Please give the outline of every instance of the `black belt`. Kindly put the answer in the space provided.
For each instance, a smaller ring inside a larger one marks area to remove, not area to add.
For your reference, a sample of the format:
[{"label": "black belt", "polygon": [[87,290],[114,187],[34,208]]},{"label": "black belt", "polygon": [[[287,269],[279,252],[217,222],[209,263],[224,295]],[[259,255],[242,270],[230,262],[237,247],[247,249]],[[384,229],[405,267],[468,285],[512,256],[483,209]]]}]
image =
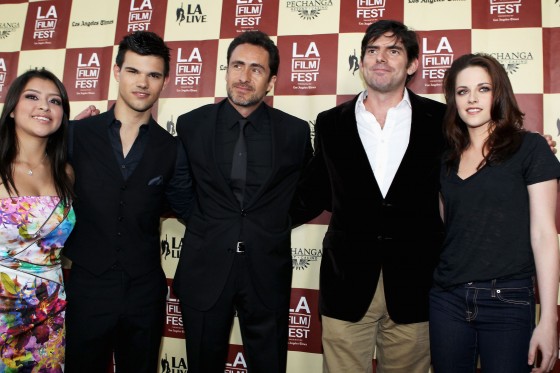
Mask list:
[{"label": "black belt", "polygon": [[236,245],[236,253],[240,254],[244,254],[245,252],[245,243],[241,241],[238,241]]}]

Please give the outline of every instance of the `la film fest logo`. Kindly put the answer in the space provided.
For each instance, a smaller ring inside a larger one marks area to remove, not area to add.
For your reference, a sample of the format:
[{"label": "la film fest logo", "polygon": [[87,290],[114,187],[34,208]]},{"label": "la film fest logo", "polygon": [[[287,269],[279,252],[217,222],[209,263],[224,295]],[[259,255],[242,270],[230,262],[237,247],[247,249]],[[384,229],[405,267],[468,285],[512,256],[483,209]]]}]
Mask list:
[{"label": "la film fest logo", "polygon": [[160,362],[161,366],[161,373],[185,373],[188,371],[188,367],[185,358],[181,357],[171,356],[169,358],[167,353],[165,353]]},{"label": "la film fest logo", "polygon": [[[443,36],[437,41],[437,45],[428,45],[429,43],[428,38],[422,38],[422,78],[425,80],[439,80],[443,79],[445,71],[451,66],[454,58],[453,49],[447,37]],[[442,85],[434,82],[427,84],[430,85]]]},{"label": "la film fest logo", "polygon": [[3,88],[6,82],[7,70],[6,64],[4,58],[0,58],[0,94],[3,90]]},{"label": "la film fest logo", "polygon": [[182,317],[179,300],[177,299],[172,291],[170,284],[168,284],[168,290],[166,306],[166,325],[165,336],[180,338],[184,336],[183,330],[183,326]]},{"label": "la film fest logo", "polygon": [[33,40],[45,40],[53,38],[57,23],[58,19],[56,8],[53,4],[45,10],[40,6],[38,6],[33,35]]},{"label": "la film fest logo", "polygon": [[[99,57],[97,53],[93,53],[88,57],[82,53],[78,53],[78,58],[76,70],[75,85],[75,89],[96,89],[99,80],[101,64],[100,65]],[[78,94],[93,94],[93,92],[84,92],[78,91]]]},{"label": "la film fest logo", "polygon": [[303,270],[309,267],[311,262],[315,262],[322,257],[322,250],[318,249],[300,248],[292,248],[292,263],[293,269],[298,270]]},{"label": "la film fest logo", "polygon": [[489,9],[491,15],[495,15],[499,17],[507,16],[505,19],[499,19],[504,21],[513,20],[517,20],[519,19],[508,19],[507,17],[515,14],[519,14],[521,9],[522,4],[522,0],[490,0]]},{"label": "la film fest logo", "polygon": [[247,373],[247,365],[242,351],[238,351],[234,356],[232,361],[227,361],[226,363],[226,367],[224,373]]},{"label": "la film fest logo", "polygon": [[[308,302],[306,296],[301,296],[295,308],[290,309],[289,320],[289,338],[294,339],[308,339],[311,326],[311,310]],[[290,341],[290,344],[294,344],[294,341]]]},{"label": "la film fest logo", "polygon": [[180,256],[183,240],[182,238],[178,239],[175,237],[171,237],[171,244],[168,240],[168,237],[166,233],[165,239],[161,241],[161,255],[162,259],[166,260],[170,257],[177,260]]},{"label": "la film fest logo", "polygon": [[320,62],[321,62],[320,54],[317,46],[315,42],[311,42],[306,46],[299,46],[297,42],[292,43],[292,52],[291,69],[292,71],[290,77],[291,82],[298,83],[298,86],[294,86],[294,89],[309,89],[316,88],[313,83],[316,83],[319,75]]},{"label": "la film fest logo", "polygon": [[503,65],[507,72],[511,75],[518,71],[522,66],[527,64],[534,59],[531,52],[519,51],[513,52],[495,52],[490,54],[498,60]]},{"label": "la film fest logo", "polygon": [[17,30],[20,26],[19,22],[0,22],[0,39],[5,39],[10,36],[12,32]]},{"label": "la film fest logo", "polygon": [[142,31],[148,31],[152,18],[153,8],[150,0],[131,0],[130,5],[128,20],[127,32]]},{"label": "la film fest logo", "polygon": [[200,4],[187,4],[185,9],[182,1],[180,7],[176,7],[176,21],[179,25],[184,22],[185,23],[207,23],[207,15],[202,13],[202,9]]},{"label": "la film fest logo", "polygon": [[181,86],[183,92],[196,92],[199,84],[202,71],[203,60],[199,48],[195,47],[191,51],[185,50],[180,47],[177,53],[176,73],[175,82],[175,86]]},{"label": "la film fest logo", "polygon": [[357,0],[356,17],[357,19],[361,19],[365,21],[384,17],[383,16],[385,11],[385,4],[386,0]]},{"label": "la film fest logo", "polygon": [[317,18],[320,14],[322,10],[326,10],[333,5],[332,0],[298,0],[294,1],[287,1],[285,6],[293,12],[297,12],[300,17],[305,20],[311,20]]},{"label": "la film fest logo", "polygon": [[237,0],[236,3],[234,25],[242,27],[259,26],[262,14],[263,8],[262,0]]}]

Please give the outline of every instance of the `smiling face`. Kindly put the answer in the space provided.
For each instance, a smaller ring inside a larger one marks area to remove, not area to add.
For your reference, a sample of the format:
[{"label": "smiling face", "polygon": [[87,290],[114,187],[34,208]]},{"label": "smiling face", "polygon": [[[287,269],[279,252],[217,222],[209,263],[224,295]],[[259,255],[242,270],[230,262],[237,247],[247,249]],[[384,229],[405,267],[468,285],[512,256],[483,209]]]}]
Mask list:
[{"label": "smiling face", "polygon": [[17,138],[22,139],[29,136],[45,138],[58,130],[61,126],[63,115],[62,101],[60,93],[55,83],[49,80],[35,77],[30,79],[24,88],[13,111],[9,115],[14,119]]},{"label": "smiling face", "polygon": [[470,130],[476,128],[488,129],[488,127],[492,121],[491,113],[493,98],[492,79],[485,68],[478,66],[469,66],[458,73],[455,86],[455,99],[459,116]]},{"label": "smiling face", "polygon": [[409,66],[407,54],[403,43],[399,40],[391,33],[386,33],[374,41],[370,41],[366,48],[364,56],[360,64],[363,76],[366,83],[371,90],[383,93],[402,91],[405,87],[407,76],[413,74],[416,70],[418,66],[418,59],[414,59]]},{"label": "smiling face", "polygon": [[160,94],[168,80],[164,75],[164,61],[162,57],[150,55],[144,56],[131,51],[127,51],[124,58],[122,66],[115,65],[113,69],[115,78],[119,82],[117,103],[124,103],[126,107],[141,113],[148,112],[158,99]]},{"label": "smiling face", "polygon": [[226,74],[226,88],[228,97],[233,106],[246,117],[260,104],[266,95],[274,86],[276,80],[276,76],[270,77],[269,58],[268,52],[262,47],[246,43],[237,46],[233,51],[231,55]]}]

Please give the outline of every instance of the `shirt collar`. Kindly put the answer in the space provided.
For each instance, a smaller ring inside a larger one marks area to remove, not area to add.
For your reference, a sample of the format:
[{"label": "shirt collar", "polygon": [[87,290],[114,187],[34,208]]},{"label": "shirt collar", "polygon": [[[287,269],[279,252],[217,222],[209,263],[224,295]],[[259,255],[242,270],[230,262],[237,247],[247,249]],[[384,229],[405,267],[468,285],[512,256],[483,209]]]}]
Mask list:
[{"label": "shirt collar", "polygon": [[[234,127],[240,119],[243,119],[243,117],[231,104],[227,99],[224,108],[224,112],[228,129],[233,129]],[[260,126],[256,124],[261,123],[265,114],[266,110],[264,103],[261,103],[247,118],[251,127],[258,131]]]},{"label": "shirt collar", "polygon": [[[368,92],[369,91],[365,90],[360,93],[360,94],[356,103],[356,108],[355,108],[357,112],[362,111],[367,111],[363,102],[368,96]],[[402,106],[403,105],[408,105],[409,108],[411,108],[411,105],[409,93],[407,89],[405,87],[402,100],[395,107],[397,108]]]}]

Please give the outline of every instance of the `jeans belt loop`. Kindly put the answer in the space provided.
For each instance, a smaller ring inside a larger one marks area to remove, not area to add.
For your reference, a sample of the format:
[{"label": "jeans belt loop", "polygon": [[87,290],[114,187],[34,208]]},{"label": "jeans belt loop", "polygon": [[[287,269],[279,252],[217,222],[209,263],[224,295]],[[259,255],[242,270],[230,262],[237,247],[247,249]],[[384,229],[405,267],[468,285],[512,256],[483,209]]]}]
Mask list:
[{"label": "jeans belt loop", "polygon": [[245,243],[242,241],[238,241],[236,247],[236,253],[240,254],[244,254],[245,252]]}]

